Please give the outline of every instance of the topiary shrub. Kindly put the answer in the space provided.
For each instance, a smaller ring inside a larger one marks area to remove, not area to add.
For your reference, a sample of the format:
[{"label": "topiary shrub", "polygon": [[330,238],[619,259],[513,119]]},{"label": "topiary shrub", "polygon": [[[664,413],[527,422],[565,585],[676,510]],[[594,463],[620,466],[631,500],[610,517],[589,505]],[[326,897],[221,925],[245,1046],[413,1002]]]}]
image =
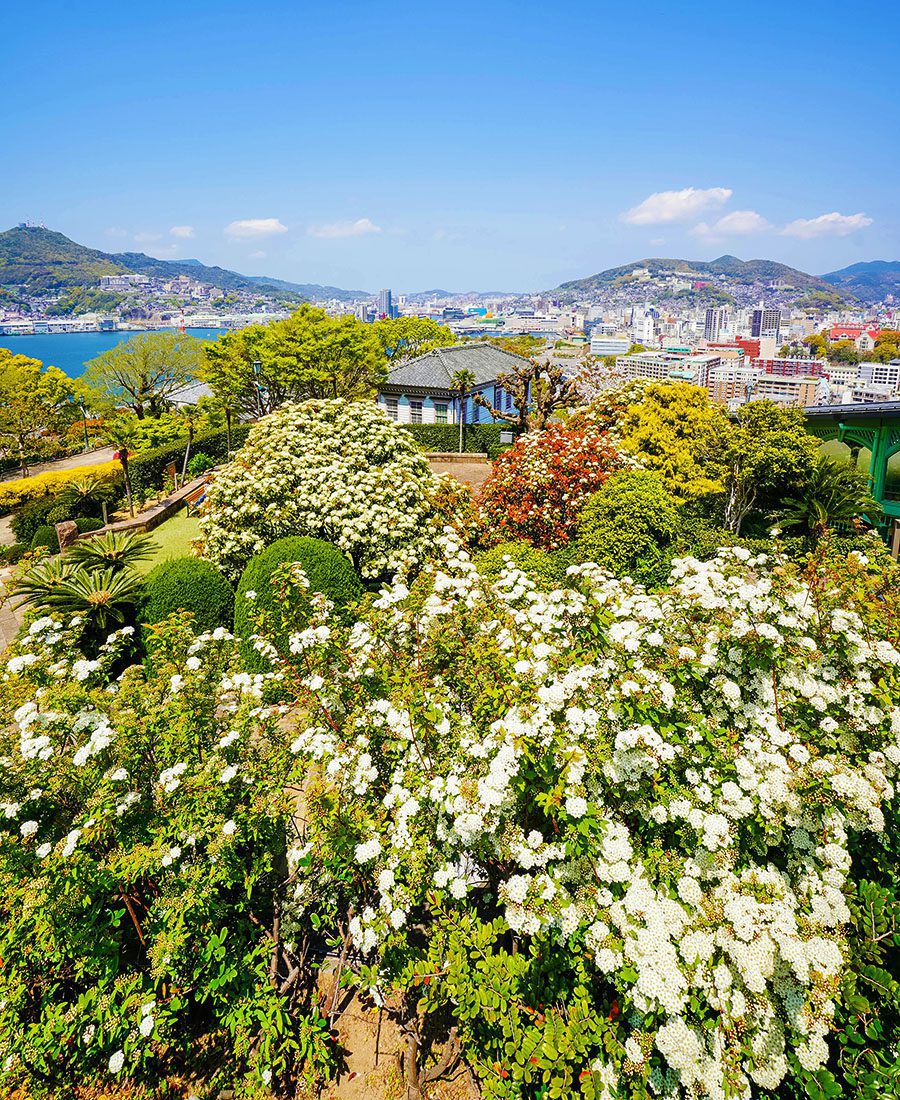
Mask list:
[{"label": "topiary shrub", "polygon": [[560,587],[563,582],[565,571],[552,554],[535,548],[525,542],[517,541],[503,543],[484,552],[477,557],[475,563],[478,573],[494,582],[509,565],[508,559],[512,559],[514,565],[533,579],[540,589],[548,591]]},{"label": "topiary shrub", "polygon": [[102,529],[104,525],[102,520],[94,517],[78,517],[75,520],[79,533],[84,533],[96,531]]},{"label": "topiary shrub", "polygon": [[[286,652],[289,635],[308,626],[313,609],[309,596],[320,592],[340,611],[357,601],[362,593],[361,582],[350,561],[332,544],[314,538],[295,536],[278,540],[251,559],[240,578],[235,596],[234,615],[235,634],[242,638],[242,649],[248,668],[254,671],[271,671],[271,662],[256,650],[248,639],[259,630],[261,621],[265,621],[266,633],[280,653]],[[308,583],[308,589],[292,583],[289,598],[280,601],[279,590],[286,565],[299,563]]]},{"label": "topiary shrub", "polygon": [[393,423],[374,403],[339,400],[312,400],[298,405],[285,405],[253,427],[247,444],[212,481],[207,496],[207,514],[200,519],[206,556],[235,581],[252,556],[281,537],[300,535],[327,539],[349,556],[363,578],[379,578],[422,560],[433,542],[427,523],[434,513],[427,496],[435,487],[435,477],[411,436]]},{"label": "topiary shrub", "polygon": [[25,505],[14,514],[10,522],[13,533],[19,542],[30,544],[39,527],[47,525],[47,518],[49,514],[59,503],[58,499],[49,496]]},{"label": "topiary shrub", "polygon": [[60,550],[58,538],[55,527],[47,525],[41,525],[36,530],[32,538],[30,545],[32,550],[43,548],[48,550],[52,554],[58,554]]},{"label": "topiary shrub", "polygon": [[595,562],[619,577],[629,576],[640,583],[657,587],[667,580],[680,528],[678,504],[666,490],[659,476],[648,471],[632,470],[612,475],[602,489],[590,498],[580,515],[573,552],[574,560]]},{"label": "topiary shrub", "polygon": [[149,624],[159,623],[175,612],[186,611],[193,615],[195,628],[199,632],[211,630],[218,626],[227,625],[232,621],[234,602],[233,590],[223,574],[209,562],[193,557],[183,557],[160,563],[151,570],[146,578],[139,610],[140,621]]}]

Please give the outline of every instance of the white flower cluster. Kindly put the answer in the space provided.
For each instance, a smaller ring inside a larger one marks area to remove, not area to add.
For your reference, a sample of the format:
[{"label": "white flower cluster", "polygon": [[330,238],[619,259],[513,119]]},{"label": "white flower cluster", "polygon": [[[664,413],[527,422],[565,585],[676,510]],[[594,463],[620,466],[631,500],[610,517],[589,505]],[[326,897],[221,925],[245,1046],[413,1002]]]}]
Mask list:
[{"label": "white flower cluster", "polygon": [[[362,834],[354,855],[373,891],[361,896],[351,929],[359,950],[374,951],[437,886],[460,905],[475,891],[494,891],[515,934],[567,936],[572,951],[591,953],[597,971],[655,1038],[654,1063],[671,1096],[726,1098],[726,1078],[745,1095],[779,1087],[792,1049],[807,1069],[823,1065],[843,962],[849,832],[883,829],[881,804],[892,797],[900,755],[900,709],[885,701],[897,695],[899,653],[885,641],[872,640],[854,612],[821,613],[821,596],[747,551],[723,551],[712,562],[676,561],[670,589],[657,595],[587,565],[570,570],[571,588],[547,594],[510,566],[494,584],[480,577],[464,552],[451,543],[425,603],[408,608],[403,584],[383,591],[368,621],[355,624],[343,652],[350,666],[318,667],[331,686],[329,727],[311,719],[292,746],[359,816]],[[369,697],[373,670],[404,660],[417,669],[418,696]],[[352,709],[342,714],[337,703],[342,682],[354,686]],[[635,1043],[626,1058],[640,1064],[646,1055]]]},{"label": "white flower cluster", "polygon": [[74,680],[80,683],[101,682],[110,668],[126,649],[133,645],[134,627],[124,627],[110,634],[93,659],[84,658],[79,645],[85,626],[83,616],[73,616],[67,625],[51,616],[42,616],[31,623],[27,631],[23,631],[14,643],[14,648],[20,650],[7,660],[5,667],[8,676],[17,676],[28,670],[32,673],[42,670],[54,681]]},{"label": "white flower cluster", "polygon": [[201,520],[206,556],[232,578],[237,578],[251,556],[272,542],[288,535],[307,535],[331,541],[354,560],[364,577],[375,577],[395,571],[420,556],[425,547],[430,506],[425,499],[436,483],[427,462],[409,435],[396,427],[374,403],[330,400],[283,406],[254,427],[246,444],[209,487],[207,513]]}]

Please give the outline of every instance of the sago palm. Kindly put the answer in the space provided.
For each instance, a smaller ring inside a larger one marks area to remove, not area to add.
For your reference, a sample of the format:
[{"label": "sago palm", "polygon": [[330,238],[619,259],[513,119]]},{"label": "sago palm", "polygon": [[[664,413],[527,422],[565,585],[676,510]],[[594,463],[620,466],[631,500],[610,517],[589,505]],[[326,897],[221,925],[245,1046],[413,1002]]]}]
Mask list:
[{"label": "sago palm", "polygon": [[848,524],[862,515],[877,516],[883,510],[871,494],[867,477],[848,464],[826,456],[819,456],[804,487],[796,497],[785,499],[783,506],[785,510],[776,526],[783,527],[801,527],[812,537],[819,538],[836,523]]},{"label": "sago palm", "polygon": [[40,607],[48,607],[51,596],[63,583],[69,580],[76,570],[76,565],[69,560],[56,556],[34,566],[12,583],[11,590],[13,596],[21,596],[17,607],[29,604]]},{"label": "sago palm", "polygon": [[87,514],[92,507],[96,507],[99,503],[100,499],[101,482],[96,476],[86,476],[70,483],[62,497],[62,501],[72,507],[78,515]]},{"label": "sago palm", "polygon": [[43,585],[35,582],[31,574],[16,587],[26,595],[24,601],[47,611],[66,616],[83,615],[92,630],[99,636],[107,632],[111,626],[121,625],[131,620],[142,586],[142,579],[124,570],[90,571],[82,567],[72,567],[71,572],[56,583]]},{"label": "sago palm", "polygon": [[132,532],[111,532],[77,541],[68,552],[68,560],[90,571],[110,569],[116,572],[132,568],[136,564],[152,556],[154,549],[154,542],[147,536]]}]

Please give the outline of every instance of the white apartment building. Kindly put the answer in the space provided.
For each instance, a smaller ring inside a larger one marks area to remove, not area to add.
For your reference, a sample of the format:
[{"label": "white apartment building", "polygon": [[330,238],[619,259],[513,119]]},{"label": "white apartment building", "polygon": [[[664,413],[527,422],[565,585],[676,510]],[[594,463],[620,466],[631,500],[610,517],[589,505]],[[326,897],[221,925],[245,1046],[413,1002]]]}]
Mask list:
[{"label": "white apartment building", "polygon": [[887,363],[869,362],[860,362],[857,367],[859,381],[877,386],[888,386],[896,391],[900,385],[900,359],[895,359]]},{"label": "white apartment building", "polygon": [[632,344],[629,338],[623,335],[611,335],[599,332],[595,328],[591,335],[590,346],[590,354],[594,356],[603,356],[624,355]]},{"label": "white apartment building", "polygon": [[655,344],[656,330],[656,319],[649,310],[644,311],[637,311],[633,323],[633,328],[634,342],[649,346]]},{"label": "white apartment building", "polygon": [[704,339],[709,343],[716,343],[721,340],[728,324],[728,311],[726,307],[714,307],[706,309],[704,327]]},{"label": "white apartment building", "polygon": [[864,383],[860,382],[844,391],[846,397],[849,393],[849,403],[868,403],[890,401],[896,396],[896,387],[889,385],[873,383]]},{"label": "white apartment building", "polygon": [[859,371],[858,364],[844,363],[832,363],[827,365],[827,371],[833,386],[847,386],[855,384],[859,378]]},{"label": "white apartment building", "polygon": [[661,351],[659,352],[645,352],[616,358],[616,368],[627,378],[645,378],[660,381],[687,381],[703,387],[707,387],[710,370],[721,366],[721,357],[714,355],[687,355],[679,353]]}]

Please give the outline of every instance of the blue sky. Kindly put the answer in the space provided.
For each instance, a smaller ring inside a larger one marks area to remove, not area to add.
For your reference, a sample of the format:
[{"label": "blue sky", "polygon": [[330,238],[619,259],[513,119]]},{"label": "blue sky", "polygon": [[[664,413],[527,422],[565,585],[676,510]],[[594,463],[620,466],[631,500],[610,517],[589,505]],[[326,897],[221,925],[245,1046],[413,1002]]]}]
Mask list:
[{"label": "blue sky", "polygon": [[353,288],[538,290],[645,256],[774,258],[817,273],[867,259],[900,257],[898,102],[894,61],[900,33],[886,6],[863,0],[849,9],[834,2],[634,4],[573,0],[563,7],[523,0],[452,4],[263,2],[27,3],[0,3],[3,76],[0,117],[5,168],[0,193],[0,227],[36,220],[94,247],[202,260],[245,272]]}]

